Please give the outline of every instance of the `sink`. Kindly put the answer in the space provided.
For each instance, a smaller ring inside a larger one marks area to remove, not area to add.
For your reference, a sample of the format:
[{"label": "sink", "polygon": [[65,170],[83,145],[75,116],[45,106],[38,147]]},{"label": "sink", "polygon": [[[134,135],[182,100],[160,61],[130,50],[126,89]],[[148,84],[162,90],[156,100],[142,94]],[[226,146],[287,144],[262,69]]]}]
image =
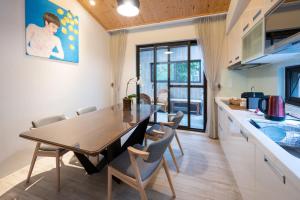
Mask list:
[{"label": "sink", "polygon": [[296,119],[290,119],[286,120],[283,122],[277,122],[266,120],[256,119],[252,119],[251,118],[250,123],[260,130],[273,141],[279,145],[285,150],[292,155],[298,157],[296,158],[300,158],[300,121]]}]

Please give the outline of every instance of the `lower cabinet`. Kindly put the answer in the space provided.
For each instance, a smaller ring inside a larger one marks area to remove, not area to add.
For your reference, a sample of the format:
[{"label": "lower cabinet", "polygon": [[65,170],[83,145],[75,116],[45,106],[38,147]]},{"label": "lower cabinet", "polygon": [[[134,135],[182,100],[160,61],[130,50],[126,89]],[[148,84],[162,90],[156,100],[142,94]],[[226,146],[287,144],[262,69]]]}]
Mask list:
[{"label": "lower cabinet", "polygon": [[234,121],[229,115],[227,119],[228,121],[228,132],[229,136],[227,142],[227,154],[226,156],[228,160],[238,186],[242,196],[244,200],[253,200],[255,197],[255,145],[253,141],[245,131],[241,129],[239,123]]},{"label": "lower cabinet", "polygon": [[256,186],[256,200],[300,200],[300,191],[297,189],[286,175],[284,171],[280,169],[276,162],[275,162],[268,156],[266,154],[261,148],[257,147],[256,150],[256,182],[255,180]]},{"label": "lower cabinet", "polygon": [[263,147],[258,144],[251,134],[244,130],[241,124],[233,118],[231,116],[225,109],[218,107],[218,126],[220,142],[226,157],[232,170],[233,174],[242,196],[243,200],[300,200],[300,194],[299,187],[295,187],[294,183],[290,179],[285,172],[280,167],[276,161],[266,153],[267,151],[263,150]]}]

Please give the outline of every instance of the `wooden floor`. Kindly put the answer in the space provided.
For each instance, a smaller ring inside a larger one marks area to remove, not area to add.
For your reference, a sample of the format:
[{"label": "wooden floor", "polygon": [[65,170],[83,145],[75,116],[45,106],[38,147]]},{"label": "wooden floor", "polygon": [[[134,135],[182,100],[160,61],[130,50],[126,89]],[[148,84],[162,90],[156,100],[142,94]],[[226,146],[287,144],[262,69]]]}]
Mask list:
[{"label": "wooden floor", "polygon": [[[206,136],[182,131],[179,136],[181,140],[186,155],[181,156],[178,146],[174,142],[173,147],[179,163],[181,172],[177,174],[168,152],[166,154],[167,159],[170,167],[178,200],[240,200],[242,199],[236,186],[232,173],[221,148],[218,141],[208,139]],[[41,199],[64,200],[85,200],[106,199],[107,170],[105,169],[100,173],[92,176],[86,175],[83,169],[77,165],[72,153],[70,152],[64,156],[64,160],[65,166],[62,167],[61,174],[61,193],[56,193],[56,186],[55,160],[50,158],[43,158],[37,161],[30,184],[26,186],[25,181],[29,166],[24,167],[5,177],[0,180],[0,200],[37,200]],[[166,177],[162,169],[147,190],[148,199],[158,200],[160,199],[165,200],[172,199],[170,189]],[[139,199],[138,192],[124,184],[113,183],[113,199],[128,200]]]}]

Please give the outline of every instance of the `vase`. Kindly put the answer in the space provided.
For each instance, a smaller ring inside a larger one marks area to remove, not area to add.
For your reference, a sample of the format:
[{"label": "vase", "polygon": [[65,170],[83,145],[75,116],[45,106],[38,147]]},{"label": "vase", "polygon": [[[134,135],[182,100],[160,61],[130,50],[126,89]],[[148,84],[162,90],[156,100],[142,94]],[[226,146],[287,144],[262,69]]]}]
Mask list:
[{"label": "vase", "polygon": [[131,111],[131,108],[132,100],[127,98],[123,98],[123,110],[126,111]]}]

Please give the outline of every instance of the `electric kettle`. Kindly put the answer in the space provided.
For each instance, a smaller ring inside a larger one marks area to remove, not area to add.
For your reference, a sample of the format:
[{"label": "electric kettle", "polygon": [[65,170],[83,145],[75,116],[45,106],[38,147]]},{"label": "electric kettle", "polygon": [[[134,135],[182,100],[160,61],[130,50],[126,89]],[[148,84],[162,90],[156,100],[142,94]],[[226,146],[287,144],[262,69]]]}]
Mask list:
[{"label": "electric kettle", "polygon": [[265,114],[265,118],[271,120],[277,121],[281,121],[285,120],[285,115],[286,117],[285,110],[285,103],[282,97],[280,96],[265,96],[259,100],[258,105],[259,110]]}]

